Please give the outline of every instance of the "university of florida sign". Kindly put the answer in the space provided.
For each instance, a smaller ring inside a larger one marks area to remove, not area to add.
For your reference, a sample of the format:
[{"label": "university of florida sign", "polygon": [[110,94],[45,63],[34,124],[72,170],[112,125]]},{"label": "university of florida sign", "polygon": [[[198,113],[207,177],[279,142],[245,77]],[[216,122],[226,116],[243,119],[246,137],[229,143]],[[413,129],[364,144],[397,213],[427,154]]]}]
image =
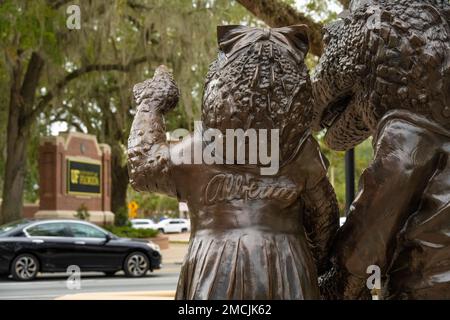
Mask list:
[{"label": "university of florida sign", "polygon": [[90,162],[79,160],[67,159],[67,193],[70,194],[101,195],[101,163]]}]

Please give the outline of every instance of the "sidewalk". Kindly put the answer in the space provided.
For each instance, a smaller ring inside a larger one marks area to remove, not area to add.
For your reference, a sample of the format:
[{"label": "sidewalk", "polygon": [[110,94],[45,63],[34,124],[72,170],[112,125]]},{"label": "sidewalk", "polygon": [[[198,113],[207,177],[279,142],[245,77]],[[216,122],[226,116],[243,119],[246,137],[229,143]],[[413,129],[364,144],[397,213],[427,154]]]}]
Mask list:
[{"label": "sidewalk", "polygon": [[186,243],[186,245],[189,241],[190,233],[186,232],[187,233],[176,233],[166,234],[169,238],[170,243]]},{"label": "sidewalk", "polygon": [[[188,246],[188,242],[175,242],[175,243],[170,240],[169,248],[167,249],[161,250],[161,252],[163,259],[163,268],[165,264],[182,264],[182,263],[187,252]],[[181,236],[180,239],[182,239]]]}]

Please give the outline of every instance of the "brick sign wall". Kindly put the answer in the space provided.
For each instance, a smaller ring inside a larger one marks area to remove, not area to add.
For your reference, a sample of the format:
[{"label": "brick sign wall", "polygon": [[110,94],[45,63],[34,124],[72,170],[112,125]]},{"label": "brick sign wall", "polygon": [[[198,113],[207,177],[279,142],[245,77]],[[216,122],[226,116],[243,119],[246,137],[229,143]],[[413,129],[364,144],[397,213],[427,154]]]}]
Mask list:
[{"label": "brick sign wall", "polygon": [[69,133],[54,137],[42,137],[39,152],[40,194],[40,208],[36,216],[42,218],[54,217],[71,218],[82,205],[86,206],[90,213],[92,222],[100,223],[109,222],[113,217],[110,211],[111,191],[110,146],[103,144],[98,144],[95,136],[78,133]]}]

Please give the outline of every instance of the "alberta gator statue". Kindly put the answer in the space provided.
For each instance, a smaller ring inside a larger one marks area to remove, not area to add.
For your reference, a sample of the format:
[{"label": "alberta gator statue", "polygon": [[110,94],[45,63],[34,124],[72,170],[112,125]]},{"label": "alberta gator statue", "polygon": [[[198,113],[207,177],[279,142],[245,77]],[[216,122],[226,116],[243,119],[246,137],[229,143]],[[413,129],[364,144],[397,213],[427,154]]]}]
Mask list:
[{"label": "alberta gator statue", "polygon": [[190,211],[192,231],[188,252],[182,267],[176,295],[176,299],[316,299],[320,298],[317,278],[319,273],[329,268],[328,261],[329,249],[338,226],[338,209],[334,192],[326,176],[326,161],[310,132],[312,114],[311,85],[307,69],[303,61],[308,49],[306,29],[303,25],[273,29],[251,28],[240,26],[218,26],[219,55],[211,66],[206,79],[202,108],[202,121],[205,128],[219,129],[224,135],[227,129],[280,130],[280,169],[275,175],[260,175],[260,164],[176,164],[174,158],[197,143],[198,135],[192,134],[171,148],[167,143],[163,115],[177,105],[178,90],[171,76],[165,68],[158,68],[153,78],[135,86],[134,91],[138,107],[129,138],[128,157],[131,184],[138,191],[162,192],[187,201]]}]

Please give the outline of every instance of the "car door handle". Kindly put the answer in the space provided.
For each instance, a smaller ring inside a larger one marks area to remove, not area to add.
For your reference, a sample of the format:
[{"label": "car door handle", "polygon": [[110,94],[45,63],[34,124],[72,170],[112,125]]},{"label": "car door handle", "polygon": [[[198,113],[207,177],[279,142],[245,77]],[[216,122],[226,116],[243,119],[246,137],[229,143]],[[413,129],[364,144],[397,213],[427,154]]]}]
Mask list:
[{"label": "car door handle", "polygon": [[84,245],[87,243],[83,241],[75,241],[74,243],[78,245]]},{"label": "car door handle", "polygon": [[32,243],[40,244],[44,243],[44,240],[39,239],[35,239],[31,241],[33,242]]}]

